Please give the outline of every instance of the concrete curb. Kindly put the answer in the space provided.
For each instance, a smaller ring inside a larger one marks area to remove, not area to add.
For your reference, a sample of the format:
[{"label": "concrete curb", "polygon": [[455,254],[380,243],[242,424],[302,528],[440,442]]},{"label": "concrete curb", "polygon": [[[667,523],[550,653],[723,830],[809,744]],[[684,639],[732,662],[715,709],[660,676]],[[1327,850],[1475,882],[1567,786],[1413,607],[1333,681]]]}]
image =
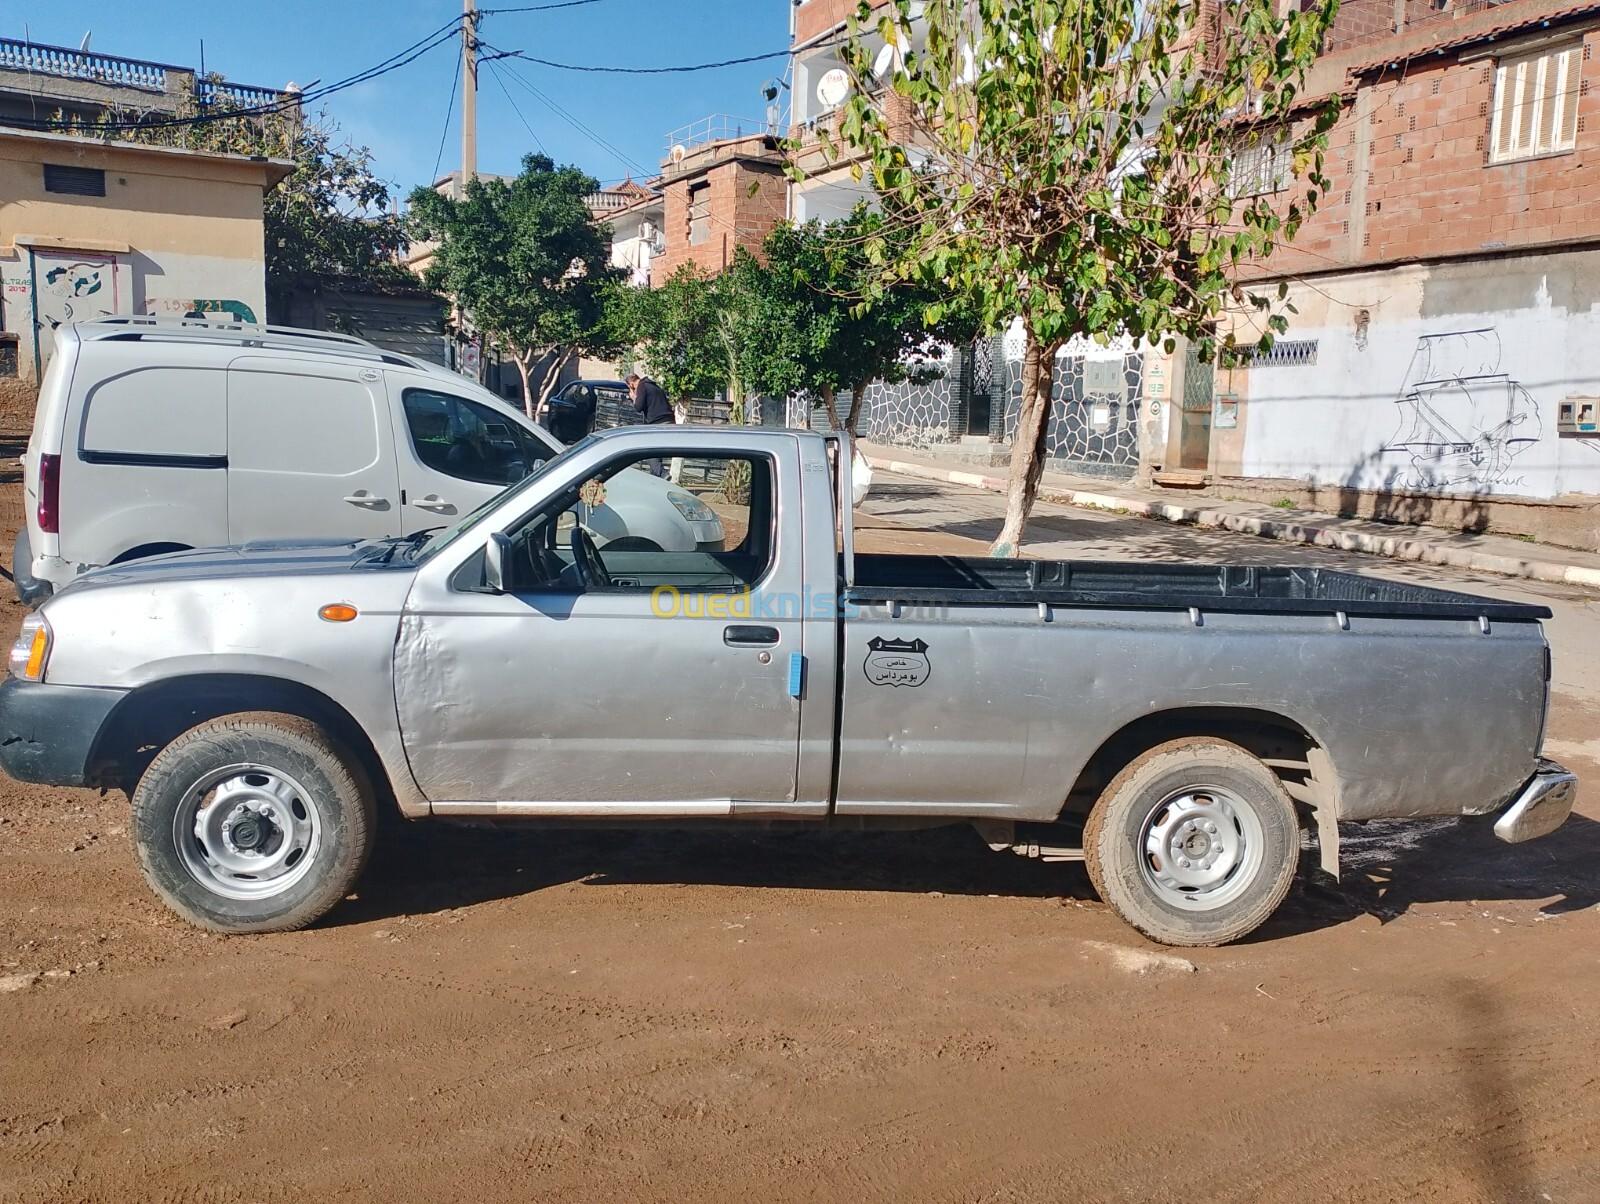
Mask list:
[{"label": "concrete curb", "polygon": [[[1409,538],[1403,535],[1385,536],[1304,522],[1282,521],[1195,506],[1150,501],[1113,494],[1053,488],[1044,483],[1039,490],[1040,499],[1081,508],[1105,510],[1200,527],[1217,528],[1294,544],[1328,547],[1346,551],[1447,566],[1512,577],[1600,589],[1600,569],[1552,561],[1516,558],[1451,547],[1426,539]],[[875,469],[907,476],[1005,493],[1007,482],[1004,478],[867,455],[868,463]]]}]

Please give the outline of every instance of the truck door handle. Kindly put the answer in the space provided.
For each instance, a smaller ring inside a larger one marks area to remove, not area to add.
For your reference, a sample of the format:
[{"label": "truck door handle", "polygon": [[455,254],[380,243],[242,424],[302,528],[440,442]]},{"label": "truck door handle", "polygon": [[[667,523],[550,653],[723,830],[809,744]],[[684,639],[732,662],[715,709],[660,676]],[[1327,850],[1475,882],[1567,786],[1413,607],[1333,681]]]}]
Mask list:
[{"label": "truck door handle", "polygon": [[725,644],[732,646],[767,646],[776,645],[780,639],[780,633],[776,628],[767,626],[734,625],[725,628],[723,636]]},{"label": "truck door handle", "polygon": [[388,499],[374,495],[363,489],[351,495],[347,495],[342,499],[347,503],[368,508],[381,509],[386,509],[388,505]]},{"label": "truck door handle", "polygon": [[415,507],[437,513],[449,513],[454,511],[453,505],[435,494],[431,494],[412,503]]}]

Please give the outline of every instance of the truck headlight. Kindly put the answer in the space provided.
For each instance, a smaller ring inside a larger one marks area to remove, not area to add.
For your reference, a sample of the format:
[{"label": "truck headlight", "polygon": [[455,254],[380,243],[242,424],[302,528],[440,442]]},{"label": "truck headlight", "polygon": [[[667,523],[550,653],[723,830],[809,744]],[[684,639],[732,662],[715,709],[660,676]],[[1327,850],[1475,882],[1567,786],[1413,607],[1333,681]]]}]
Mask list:
[{"label": "truck headlight", "polygon": [[10,675],[21,680],[36,682],[42,680],[52,642],[52,633],[49,625],[41,613],[30,613],[23,621],[19,635],[10,652],[8,664]]},{"label": "truck headlight", "polygon": [[694,496],[680,491],[668,491],[667,498],[686,520],[693,522],[704,522],[716,520],[716,513]]}]

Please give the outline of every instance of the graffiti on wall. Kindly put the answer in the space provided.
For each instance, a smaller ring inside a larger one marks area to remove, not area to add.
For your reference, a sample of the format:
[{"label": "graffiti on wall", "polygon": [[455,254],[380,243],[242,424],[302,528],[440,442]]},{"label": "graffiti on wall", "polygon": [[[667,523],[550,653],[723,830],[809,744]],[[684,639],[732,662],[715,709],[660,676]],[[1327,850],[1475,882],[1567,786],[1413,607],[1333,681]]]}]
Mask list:
[{"label": "graffiti on wall", "polygon": [[1524,477],[1513,475],[1518,458],[1539,440],[1541,432],[1537,403],[1522,385],[1501,369],[1501,342],[1495,327],[1420,336],[1398,398],[1400,424],[1395,436],[1383,449],[1384,456],[1406,457],[1408,463],[1399,482],[1408,489],[1431,490],[1525,485]]},{"label": "graffiti on wall", "polygon": [[39,365],[47,361],[54,347],[54,332],[64,324],[90,320],[123,312],[118,276],[119,264],[114,256],[72,252],[54,252],[36,251],[33,256],[32,271],[37,284],[34,299],[33,320],[36,356]]},{"label": "graffiti on wall", "polygon": [[166,316],[184,318],[205,318],[213,316],[220,319],[252,324],[258,322],[253,308],[244,302],[234,299],[192,298],[176,298],[160,297],[148,299],[146,309],[151,316]]}]

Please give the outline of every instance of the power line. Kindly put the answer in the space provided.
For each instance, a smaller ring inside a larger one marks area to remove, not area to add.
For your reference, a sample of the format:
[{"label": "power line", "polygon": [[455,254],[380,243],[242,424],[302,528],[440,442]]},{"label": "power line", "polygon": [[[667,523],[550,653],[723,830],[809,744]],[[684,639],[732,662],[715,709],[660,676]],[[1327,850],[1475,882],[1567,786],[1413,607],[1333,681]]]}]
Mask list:
[{"label": "power line", "polygon": [[511,79],[575,128],[597,146],[606,151],[619,161],[647,176],[655,173],[644,167],[615,145],[611,143],[518,73],[509,72]]},{"label": "power line", "polygon": [[534,12],[540,12],[577,7],[600,2],[600,0],[562,0],[558,2],[514,7],[485,9],[479,11],[480,16]]},{"label": "power line", "polygon": [[453,113],[454,103],[460,81],[461,72],[453,70],[450,95],[434,168],[430,180],[430,184],[439,179],[439,171]]},{"label": "power line", "polygon": [[484,65],[490,67],[490,74],[497,84],[520,121],[542,153],[546,150],[543,142],[511,95],[499,73],[493,66],[493,61],[488,61]]},{"label": "power line", "polygon": [[[267,116],[301,107],[406,66],[455,37],[462,18],[457,17],[434,32],[369,68],[331,84],[288,95],[277,101],[189,117],[165,119],[157,121],[143,120],[96,122],[91,128],[97,131],[146,130],[204,126],[215,122],[248,117]],[[10,124],[40,130],[78,130],[84,128],[83,123],[68,121],[33,121],[20,119],[11,119]]]},{"label": "power line", "polygon": [[640,67],[563,63],[534,56],[520,50],[496,52],[493,58],[515,58],[546,67],[574,72],[639,75],[683,74],[766,61],[777,58],[788,58],[791,52],[787,49],[768,53],[704,63],[655,67]]}]

